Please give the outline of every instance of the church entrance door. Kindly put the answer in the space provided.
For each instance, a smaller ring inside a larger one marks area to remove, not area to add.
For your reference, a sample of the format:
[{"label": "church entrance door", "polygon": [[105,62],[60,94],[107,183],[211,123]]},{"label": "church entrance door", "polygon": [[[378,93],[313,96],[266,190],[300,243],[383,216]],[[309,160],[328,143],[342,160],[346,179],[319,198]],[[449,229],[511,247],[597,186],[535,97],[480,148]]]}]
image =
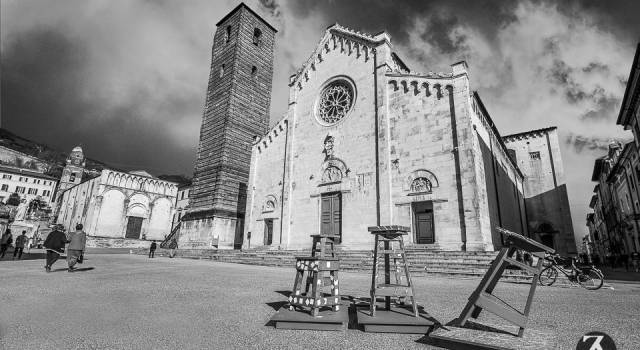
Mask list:
[{"label": "church entrance door", "polygon": [[[330,193],[321,195],[321,234],[341,236],[341,193]],[[336,243],[340,243],[341,239]]]},{"label": "church entrance door", "polygon": [[264,245],[270,245],[272,244],[273,234],[273,220],[271,219],[265,219],[264,222],[265,225],[264,230]]},{"label": "church entrance door", "polygon": [[140,217],[129,216],[128,219],[126,231],[125,238],[128,238],[139,239],[141,231],[143,219],[144,218]]},{"label": "church entrance door", "polygon": [[414,222],[415,242],[418,244],[431,244],[435,242],[434,226],[433,221],[433,211],[431,202],[419,202],[413,203],[414,217]]}]

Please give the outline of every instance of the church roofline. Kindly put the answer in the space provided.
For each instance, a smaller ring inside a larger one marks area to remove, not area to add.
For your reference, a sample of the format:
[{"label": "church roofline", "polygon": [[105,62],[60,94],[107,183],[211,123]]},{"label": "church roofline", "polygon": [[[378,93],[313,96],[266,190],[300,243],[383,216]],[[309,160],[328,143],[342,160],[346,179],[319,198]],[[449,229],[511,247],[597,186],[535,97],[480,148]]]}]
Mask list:
[{"label": "church roofline", "polygon": [[630,72],[624,96],[621,105],[619,115],[615,124],[622,125],[626,128],[629,124],[630,117],[633,113],[633,107],[640,99],[640,41],[637,46]]},{"label": "church roofline", "polygon": [[530,135],[556,130],[558,128],[555,126],[551,126],[553,127],[549,127],[538,129],[527,131],[512,134],[501,137],[506,140],[507,139],[512,139],[525,136]]},{"label": "church roofline", "polygon": [[164,180],[159,178],[153,177],[144,176],[144,175],[133,174],[129,172],[115,170],[113,169],[108,169],[106,168],[102,170],[104,171],[108,171],[122,174],[124,175],[137,177],[144,178],[166,183],[175,185],[177,188],[178,184],[178,183],[172,181]]},{"label": "church roofline", "polygon": [[34,177],[42,179],[50,180],[58,182],[60,180],[59,179],[42,173],[24,169],[20,168],[16,168],[2,165],[0,165],[0,171],[14,174],[19,175]]},{"label": "church roofline", "polygon": [[216,26],[219,26],[224,22],[236,12],[243,8],[247,9],[248,11],[260,20],[271,29],[275,32],[277,33],[277,29],[276,29],[262,17],[249,7],[243,2],[236,7],[232,10],[217,23],[216,22]]},{"label": "church roofline", "polygon": [[517,164],[510,156],[508,156],[507,148],[498,130],[485,107],[476,90],[475,92],[474,90],[473,95],[479,107],[482,111],[483,116],[487,119],[487,122],[491,128],[497,139],[499,144],[503,151],[507,155],[506,157],[510,163],[515,169],[518,174],[519,174],[522,179],[524,176]]},{"label": "church roofline", "polygon": [[390,45],[390,38],[385,30],[374,36],[363,32],[358,31],[342,26],[337,23],[335,23],[327,28],[313,51],[309,57],[301,67],[295,73],[290,76],[289,86],[292,86],[299,81],[302,76],[316,59],[321,50],[322,45],[324,41],[331,37],[331,35],[338,35],[352,39],[372,46],[372,50],[379,45],[383,43],[386,43]]},{"label": "church roofline", "polygon": [[449,80],[455,78],[459,76],[454,76],[450,73],[443,73],[441,72],[437,73],[431,72],[427,73],[413,72],[409,73],[395,72],[388,72],[384,74],[388,77],[410,77],[417,78],[440,79],[445,79]]}]

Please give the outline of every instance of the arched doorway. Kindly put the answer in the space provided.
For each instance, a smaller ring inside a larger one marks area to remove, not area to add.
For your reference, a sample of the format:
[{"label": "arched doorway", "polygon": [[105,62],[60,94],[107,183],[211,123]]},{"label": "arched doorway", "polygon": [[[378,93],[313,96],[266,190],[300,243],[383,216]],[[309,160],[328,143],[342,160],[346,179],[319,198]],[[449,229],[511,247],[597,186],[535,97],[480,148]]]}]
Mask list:
[{"label": "arched doorway", "polygon": [[555,249],[554,240],[554,236],[558,231],[549,223],[543,223],[538,226],[537,232],[540,237],[541,243],[551,248]]}]

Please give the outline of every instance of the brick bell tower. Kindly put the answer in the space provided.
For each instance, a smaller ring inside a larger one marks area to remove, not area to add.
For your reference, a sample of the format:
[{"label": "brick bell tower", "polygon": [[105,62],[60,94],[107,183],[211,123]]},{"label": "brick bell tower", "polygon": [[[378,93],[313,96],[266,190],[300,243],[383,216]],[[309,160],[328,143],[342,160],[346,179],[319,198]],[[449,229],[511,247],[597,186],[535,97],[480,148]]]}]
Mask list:
[{"label": "brick bell tower", "polygon": [[242,2],[217,23],[217,28],[213,39],[211,67],[201,128],[192,189],[189,195],[189,204],[180,229],[179,246],[195,248],[241,248],[252,141],[256,135],[263,135],[268,129],[273,70],[273,54],[276,29]]}]

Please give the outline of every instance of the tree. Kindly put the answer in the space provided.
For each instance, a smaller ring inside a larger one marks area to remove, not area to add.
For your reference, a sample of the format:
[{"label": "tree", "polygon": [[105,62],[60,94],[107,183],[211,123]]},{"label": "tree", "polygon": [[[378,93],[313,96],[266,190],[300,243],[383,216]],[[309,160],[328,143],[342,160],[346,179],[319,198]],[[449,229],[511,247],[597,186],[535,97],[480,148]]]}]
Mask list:
[{"label": "tree", "polygon": [[20,196],[18,193],[14,192],[15,193],[11,193],[6,203],[8,205],[14,206],[18,206],[20,204],[21,200]]}]

